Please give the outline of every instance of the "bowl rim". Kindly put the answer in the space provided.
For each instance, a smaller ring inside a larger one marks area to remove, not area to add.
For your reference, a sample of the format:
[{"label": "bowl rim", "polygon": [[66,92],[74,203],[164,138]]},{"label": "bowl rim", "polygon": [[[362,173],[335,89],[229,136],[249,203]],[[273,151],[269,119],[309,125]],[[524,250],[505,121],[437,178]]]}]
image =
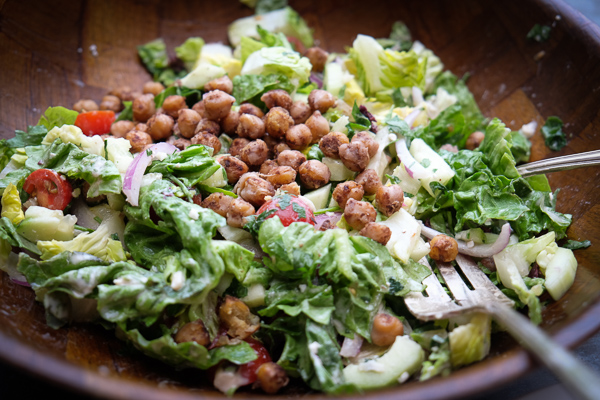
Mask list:
[{"label": "bowl rim", "polygon": [[[174,400],[223,399],[224,395],[216,391],[195,389],[184,387],[165,387],[140,381],[122,378],[115,374],[82,367],[66,360],[28,345],[12,336],[0,331],[0,361],[4,362],[51,384],[58,385],[81,394],[91,395],[98,398],[160,400],[167,398]],[[365,392],[343,397],[349,399],[368,398],[386,400],[396,399],[401,395],[403,400],[433,400],[465,398],[497,387],[541,366],[523,347],[518,346],[509,351],[456,371],[446,377],[437,377],[425,382],[412,382],[406,385]],[[577,315],[559,327],[550,326],[546,332],[560,345],[571,349],[582,343],[600,330],[600,293],[588,301],[588,305]],[[586,48],[597,55],[600,55],[600,27],[562,0],[531,0],[547,13],[558,15],[569,24],[573,36],[584,44]],[[265,395],[261,393],[252,394],[244,393],[244,397],[269,400],[277,397]],[[312,399],[328,399],[332,397],[323,393],[312,393],[303,395]],[[471,377],[469,386],[462,384],[466,376]],[[490,370],[497,372],[490,375]],[[454,391],[448,392],[450,386]]]}]

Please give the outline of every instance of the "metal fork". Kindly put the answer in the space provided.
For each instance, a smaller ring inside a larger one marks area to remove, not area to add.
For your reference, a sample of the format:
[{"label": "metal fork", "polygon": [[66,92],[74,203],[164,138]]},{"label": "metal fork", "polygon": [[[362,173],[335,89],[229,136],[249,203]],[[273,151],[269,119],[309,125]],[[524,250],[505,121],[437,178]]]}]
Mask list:
[{"label": "metal fork", "polygon": [[[444,319],[467,313],[479,312],[488,314],[507,330],[521,345],[532,353],[565,384],[567,388],[581,399],[592,400],[600,398],[600,378],[580,361],[553,340],[544,332],[525,317],[513,309],[513,302],[496,287],[472,259],[459,254],[456,259],[457,264],[474,289],[468,287],[452,264],[437,262],[438,269],[453,297],[451,298],[433,273],[425,280],[427,297],[420,293],[412,292],[405,296],[405,302],[410,312],[419,319],[424,320]],[[424,257],[421,262],[430,267]]]},{"label": "metal fork", "polygon": [[524,164],[517,167],[517,169],[523,177],[527,177],[540,174],[567,170],[585,167],[600,165],[600,150],[596,150],[592,151],[575,154],[557,157]]}]

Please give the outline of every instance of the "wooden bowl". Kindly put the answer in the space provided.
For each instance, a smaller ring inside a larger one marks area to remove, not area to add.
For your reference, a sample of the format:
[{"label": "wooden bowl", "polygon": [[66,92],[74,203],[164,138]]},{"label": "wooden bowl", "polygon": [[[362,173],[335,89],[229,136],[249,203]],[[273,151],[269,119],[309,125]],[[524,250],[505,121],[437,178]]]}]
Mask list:
[{"label": "wooden bowl", "polygon": [[[506,2],[467,0],[460,1],[442,0],[425,2],[417,0],[360,2],[301,0],[291,3],[313,28],[321,46],[332,51],[343,51],[359,32],[381,38],[389,35],[392,22],[403,19],[415,37],[440,56],[445,65],[457,75],[471,74],[468,83],[486,116],[498,116],[513,130],[535,119],[540,127],[548,116],[556,115],[563,119],[570,143],[561,151],[553,154],[545,147],[538,131],[533,140],[532,160],[600,148],[598,133],[600,126],[600,29],[563,3],[538,0]],[[70,106],[80,98],[100,99],[108,90],[125,84],[137,90],[150,78],[137,59],[136,46],[162,36],[171,50],[190,36],[201,36],[208,42],[227,41],[226,26],[235,19],[253,12],[238,1],[198,1],[140,2],[116,0],[75,1],[25,1],[9,0],[0,2],[0,91],[0,131],[3,138],[12,137],[14,130],[36,124],[41,112],[50,105]],[[76,325],[55,331],[45,325],[43,307],[35,302],[32,290],[13,284],[4,273],[0,273],[0,357],[9,363],[86,394],[105,398],[160,399],[223,398],[211,388],[202,371],[175,371],[158,362],[128,350],[124,344],[98,326]],[[573,240],[591,239],[593,247],[575,252],[580,264],[574,285],[564,298],[545,307],[543,327],[561,343],[572,347],[587,338],[600,327],[600,303],[596,302],[600,284],[600,247],[595,243],[600,232],[597,222],[600,218],[600,171],[599,167],[551,174],[551,186],[561,189],[557,209],[573,214],[574,222],[568,233]],[[366,393],[361,398],[385,398],[421,399],[462,398],[517,378],[535,363],[509,336],[494,336],[492,352],[486,360],[442,378]],[[549,41],[539,43],[525,39],[528,32],[536,23],[553,25]],[[291,387],[283,396],[305,393],[303,388]],[[259,394],[244,393],[240,396],[263,397]]]}]

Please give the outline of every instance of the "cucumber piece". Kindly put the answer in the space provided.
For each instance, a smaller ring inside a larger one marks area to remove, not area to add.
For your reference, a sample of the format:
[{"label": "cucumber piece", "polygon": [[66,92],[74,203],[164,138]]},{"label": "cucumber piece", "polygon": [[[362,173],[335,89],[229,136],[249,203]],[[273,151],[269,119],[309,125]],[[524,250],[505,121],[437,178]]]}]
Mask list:
[{"label": "cucumber piece", "polygon": [[355,173],[347,168],[342,162],[343,161],[327,157],[323,157],[322,161],[329,169],[331,174],[330,181],[337,182],[351,180],[353,180],[355,176]]},{"label": "cucumber piece", "polygon": [[554,300],[558,301],[573,284],[578,264],[572,250],[559,247],[550,261],[545,268],[545,287]]},{"label": "cucumber piece", "polygon": [[51,210],[44,207],[34,206],[28,208],[25,214],[25,219],[18,225],[16,229],[18,233],[27,239],[33,242],[52,240],[65,241],[74,239],[74,226],[77,221],[77,217],[70,215],[63,215],[63,212],[59,210]]},{"label": "cucumber piece", "polygon": [[393,344],[387,352],[379,358],[361,362],[358,364],[351,364],[345,367],[343,371],[344,377],[347,382],[355,384],[358,388],[365,389],[374,389],[393,385],[398,383],[399,379],[404,379],[403,374],[407,377],[419,370],[424,360],[424,352],[420,345],[415,342],[408,336],[398,336]]},{"label": "cucumber piece", "polygon": [[307,193],[302,196],[311,201],[315,207],[316,210],[327,208],[328,203],[332,185],[329,184],[310,192]]},{"label": "cucumber piece", "polygon": [[[386,246],[391,255],[402,261],[404,263],[408,263],[415,248],[419,242],[421,231],[421,227],[417,220],[404,209],[401,209],[386,220],[379,223],[387,226],[391,229],[392,234]],[[423,250],[420,246],[419,250]]]},{"label": "cucumber piece", "polygon": [[241,299],[248,307],[252,308],[261,306],[265,305],[265,289],[263,285],[259,283],[251,285],[248,289],[247,295],[241,298]]}]

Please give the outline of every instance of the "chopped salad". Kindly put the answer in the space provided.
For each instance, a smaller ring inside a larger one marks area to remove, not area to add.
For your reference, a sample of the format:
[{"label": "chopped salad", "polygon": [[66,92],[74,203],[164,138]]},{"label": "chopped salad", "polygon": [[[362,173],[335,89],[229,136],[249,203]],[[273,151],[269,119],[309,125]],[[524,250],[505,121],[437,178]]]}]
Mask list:
[{"label": "chopped salad", "polygon": [[230,46],[191,38],[175,49],[177,60],[170,60],[161,38],[138,47],[139,57],[153,77],[139,92],[126,87],[115,89],[99,103],[83,98],[71,108],[49,107],[36,124],[0,143],[0,266],[14,282],[31,287],[46,310],[47,324],[58,329],[73,321],[98,322],[143,353],[178,368],[195,368],[209,372],[215,388],[229,395],[239,390],[284,391],[290,380],[329,394],[355,392],[441,376],[487,357],[494,327],[488,315],[476,314],[431,322],[420,321],[409,313],[402,299],[407,293],[425,291],[423,279],[437,272],[436,262],[452,263],[459,252],[472,256],[488,277],[538,324],[544,300],[559,300],[572,284],[578,264],[571,249],[559,246],[572,217],[555,210],[556,196],[543,175],[523,179],[515,166],[529,159],[531,124],[512,132],[500,120],[484,118],[464,81],[444,69],[441,59],[412,37],[404,24],[396,22],[388,39],[359,34],[345,53],[331,53],[314,45],[311,29],[291,7],[285,7],[235,21],[228,28]]}]

